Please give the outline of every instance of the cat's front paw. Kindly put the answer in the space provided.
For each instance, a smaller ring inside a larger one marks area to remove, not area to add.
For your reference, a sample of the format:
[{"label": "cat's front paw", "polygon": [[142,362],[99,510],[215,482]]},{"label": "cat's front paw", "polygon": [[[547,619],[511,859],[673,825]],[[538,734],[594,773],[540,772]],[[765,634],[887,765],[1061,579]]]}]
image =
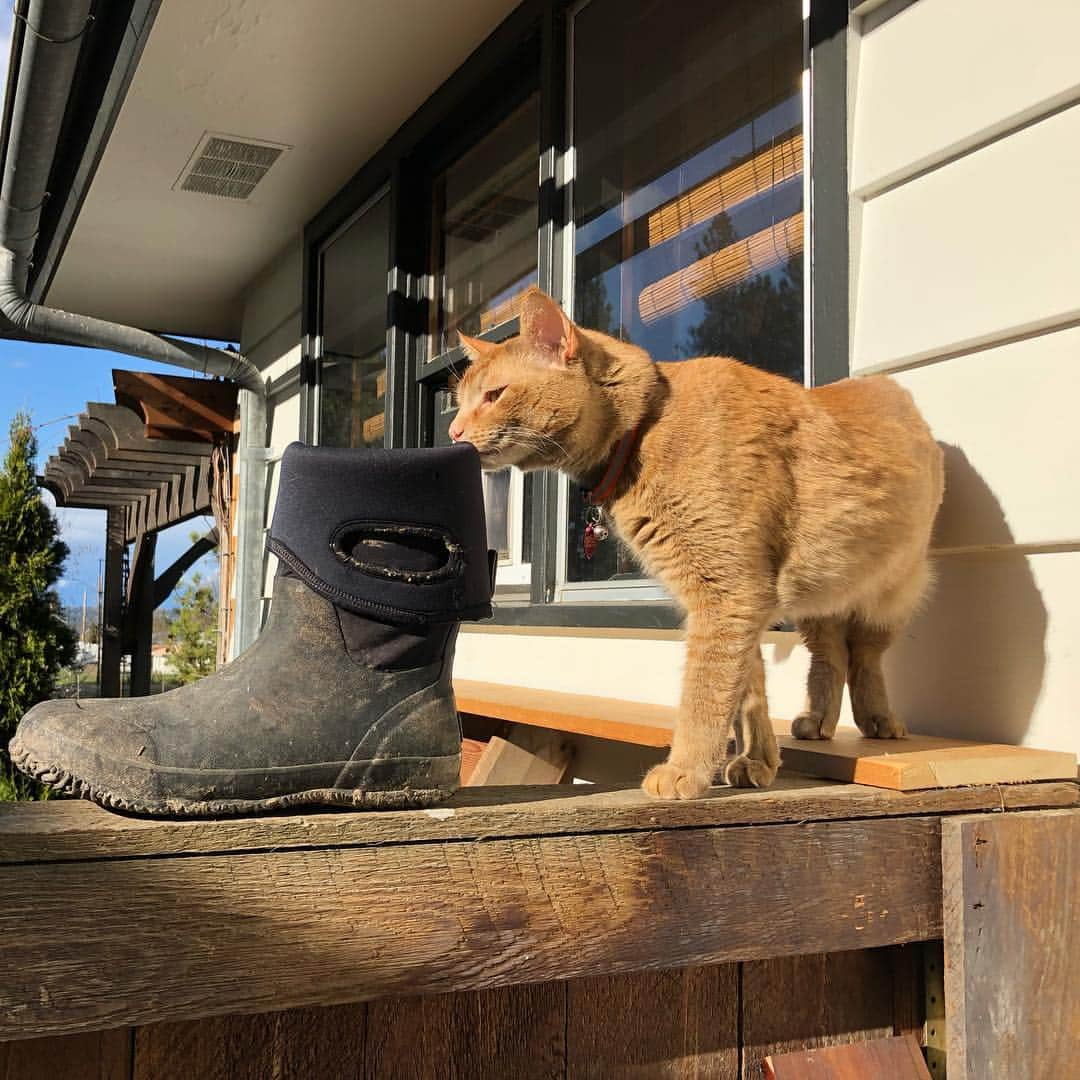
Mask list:
[{"label": "cat's front paw", "polygon": [[777,768],[757,759],[751,758],[744,754],[731,759],[726,765],[724,773],[725,780],[728,785],[734,787],[748,787],[763,788],[771,785],[776,776]]},{"label": "cat's front paw", "polygon": [[830,739],[833,732],[826,732],[824,726],[824,718],[817,714],[809,712],[803,712],[794,719],[791,726],[792,736],[797,739],[810,740]]},{"label": "cat's front paw", "polygon": [[698,798],[710,787],[712,778],[704,769],[685,768],[668,762],[664,762],[652,768],[646,775],[642,785],[643,790],[653,798],[668,800]]},{"label": "cat's front paw", "polygon": [[905,725],[890,714],[884,713],[865,716],[856,715],[856,724],[865,737],[883,739],[897,739],[906,738],[908,733]]}]

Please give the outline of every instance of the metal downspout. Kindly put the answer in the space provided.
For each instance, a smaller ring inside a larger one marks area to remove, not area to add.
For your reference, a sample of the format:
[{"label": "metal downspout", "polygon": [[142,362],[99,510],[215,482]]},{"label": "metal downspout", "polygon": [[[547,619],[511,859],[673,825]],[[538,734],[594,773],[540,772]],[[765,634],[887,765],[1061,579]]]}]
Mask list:
[{"label": "metal downspout", "polygon": [[83,38],[92,31],[91,0],[25,0],[16,6],[14,32],[20,39],[18,71],[9,80],[9,93],[13,93],[0,196],[0,334],[48,343],[67,344],[109,350],[230,379],[240,385],[241,445],[239,456],[240,486],[237,511],[238,529],[234,652],[242,651],[257,638],[262,619],[263,526],[267,480],[267,383],[255,365],[238,353],[212,348],[122,325],[33,303],[26,295],[28,276],[53,162]]}]

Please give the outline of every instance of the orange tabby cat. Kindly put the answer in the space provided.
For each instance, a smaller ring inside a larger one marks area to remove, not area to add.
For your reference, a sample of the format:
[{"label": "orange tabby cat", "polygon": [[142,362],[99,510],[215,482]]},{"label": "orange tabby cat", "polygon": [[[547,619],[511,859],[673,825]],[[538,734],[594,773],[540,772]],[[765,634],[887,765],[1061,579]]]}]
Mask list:
[{"label": "orange tabby cat", "polygon": [[766,786],[774,779],[780,758],[767,711],[761,633],[782,618],[796,621],[812,656],[806,706],[791,728],[799,739],[830,738],[836,727],[846,678],[855,721],[866,737],[902,738],[907,732],[888,707],[881,655],[918,606],[930,582],[927,553],[932,524],[943,493],[943,455],[907,392],[885,376],[853,379],[811,389],[729,359],[713,357],[656,364],[638,347],[574,325],[551,298],[534,289],[523,300],[520,336],[500,345],[460,336],[472,363],[458,387],[459,411],[449,433],[476,446],[485,468],[558,468],[587,486],[601,479],[622,437],[638,427],[629,459],[603,509],[646,570],[664,584],[687,613],[687,656],[681,703],[669,758],[646,774],[644,790],[659,798],[694,798],[714,781],[736,719],[737,754],[723,771],[729,785]]}]

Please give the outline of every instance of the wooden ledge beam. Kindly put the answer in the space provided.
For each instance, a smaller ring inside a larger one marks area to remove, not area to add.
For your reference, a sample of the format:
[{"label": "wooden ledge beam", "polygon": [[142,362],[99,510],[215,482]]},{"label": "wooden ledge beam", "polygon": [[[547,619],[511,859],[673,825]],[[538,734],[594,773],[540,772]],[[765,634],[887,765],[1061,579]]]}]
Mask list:
[{"label": "wooden ledge beam", "polygon": [[91,803],[77,800],[0,804],[0,868],[23,863],[113,859],[302,848],[377,847],[418,842],[458,842],[488,838],[618,833],[701,827],[716,828],[904,816],[1077,807],[1080,789],[1076,782],[977,787],[904,793],[782,774],[770,790],[715,788],[698,801],[656,802],[635,786],[616,788],[587,785],[464,788],[434,810],[367,813],[340,812],[199,821],[128,817],[111,813]]},{"label": "wooden ledge beam", "polygon": [[96,860],[6,867],[0,922],[6,965],[0,989],[0,1040],[198,1017],[360,1001],[397,994],[438,993],[603,974],[865,948],[930,939],[941,935],[940,819],[922,816],[822,823],[574,834],[358,847]]}]

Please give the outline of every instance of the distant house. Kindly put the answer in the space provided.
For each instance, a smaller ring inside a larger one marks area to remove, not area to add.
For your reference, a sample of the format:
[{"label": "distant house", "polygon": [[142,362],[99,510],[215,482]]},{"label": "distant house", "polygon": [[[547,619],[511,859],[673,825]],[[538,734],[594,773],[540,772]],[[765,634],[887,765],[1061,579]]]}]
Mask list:
[{"label": "distant house", "polygon": [[[236,342],[269,385],[265,431],[251,390],[240,391],[240,446],[231,517],[233,563],[221,574],[233,653],[257,632],[271,598],[276,561],[262,553],[282,448],[295,439],[335,446],[419,446],[443,443],[452,409],[446,379],[464,363],[456,330],[497,340],[517,332],[516,300],[532,281],[553,293],[582,325],[619,332],[665,358],[726,351],[810,384],[886,371],[911,390],[948,452],[948,495],[937,536],[938,592],[891,657],[894,704],[915,730],[1076,749],[1080,505],[1068,466],[1080,453],[1078,438],[1080,89],[1076,74],[1080,5],[1036,0],[1020,9],[1004,0],[732,0],[416,3],[245,4],[228,0],[121,1],[103,10],[63,93],[68,103],[27,288],[34,300],[130,325]],[[456,665],[461,678],[664,704],[677,701],[683,652],[679,613],[615,546],[583,560],[581,493],[555,476],[508,473],[487,480],[490,540],[501,556],[496,620],[462,631]],[[808,658],[795,633],[777,630],[765,642],[773,714],[788,717],[800,709]],[[23,25],[16,23],[14,87]]]},{"label": "distant house", "polygon": [[172,662],[171,653],[173,648],[168,644],[154,644],[151,650],[152,661],[151,668],[153,676],[174,675],[176,670]]}]

